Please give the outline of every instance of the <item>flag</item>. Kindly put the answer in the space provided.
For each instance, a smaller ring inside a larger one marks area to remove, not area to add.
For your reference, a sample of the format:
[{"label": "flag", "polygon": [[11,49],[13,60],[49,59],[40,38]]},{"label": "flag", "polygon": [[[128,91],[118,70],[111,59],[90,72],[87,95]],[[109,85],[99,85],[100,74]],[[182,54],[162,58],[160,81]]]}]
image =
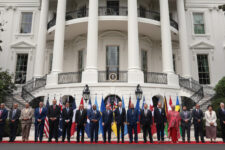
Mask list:
[{"label": "flag", "polygon": [[[96,95],[95,100],[96,110],[100,111],[99,110],[99,108],[97,100],[97,96]],[[99,129],[98,134],[101,134],[100,126],[99,125]],[[100,120],[99,123],[100,124]]]},{"label": "flag", "polygon": [[[85,127],[85,131],[89,139],[90,137],[90,119],[87,117],[87,123]],[[87,109],[87,115],[88,117],[90,112],[91,112],[92,106],[91,99],[89,99],[89,101]]]},{"label": "flag", "polygon": [[[106,109],[103,97],[102,96],[101,109],[100,107],[101,115]],[[101,116],[99,123],[99,128],[100,134],[101,132],[103,136],[104,133],[102,123],[102,118]]]},{"label": "flag", "polygon": [[[124,136],[128,134],[128,131],[127,124],[125,124],[124,129]],[[124,97],[122,97],[122,108],[126,109],[125,108],[125,106]],[[122,133],[121,132],[121,134],[122,134]]]},{"label": "flag", "polygon": [[172,110],[171,106],[172,108],[172,99],[170,95],[169,105],[168,106],[168,111],[171,111]]},{"label": "flag", "polygon": [[142,111],[144,108],[145,103],[146,104],[145,100],[145,96],[144,95],[142,106]]},{"label": "flag", "polygon": [[73,114],[72,122],[71,131],[71,136],[73,136],[76,130],[75,115],[76,117],[76,105],[75,96],[72,104]]},{"label": "flag", "polygon": [[138,97],[137,101],[135,110],[136,109],[137,110],[139,115],[138,122],[139,122],[137,125],[137,133],[141,133],[140,122],[139,123],[140,118],[140,101]]},{"label": "flag", "polygon": [[130,109],[131,101],[131,97],[129,97],[129,100],[128,109]]},{"label": "flag", "polygon": [[[177,96],[176,104],[175,109],[177,112],[180,112],[180,108],[179,97]],[[181,126],[179,127],[180,131],[180,135],[182,136],[182,131]]]},{"label": "flag", "polygon": [[151,127],[152,134],[155,134],[157,130],[156,131],[156,126],[154,122],[154,110],[153,99],[151,98],[150,104],[149,108],[150,106],[149,110],[150,109],[152,113],[152,121],[153,125],[152,123],[152,129]]},{"label": "flag", "polygon": [[[166,97],[164,95],[164,109],[166,114],[166,118],[168,114],[168,109]],[[167,122],[164,130],[164,131],[167,136],[168,136],[168,124]]]},{"label": "flag", "polygon": [[[44,127],[44,132],[47,139],[49,136],[49,123],[48,118],[46,115]],[[46,108],[48,112],[49,106],[49,96],[46,103]]]},{"label": "flag", "polygon": [[[117,126],[115,121],[114,121],[112,126],[112,130],[116,137],[117,137]],[[112,120],[115,120],[115,111],[117,107],[117,103],[115,99],[114,101],[113,108],[113,117],[114,119]]]},{"label": "flag", "polygon": [[62,119],[62,108],[63,110],[62,98],[60,97],[59,105],[61,112],[60,117],[59,124],[58,137],[62,136],[63,120]]}]

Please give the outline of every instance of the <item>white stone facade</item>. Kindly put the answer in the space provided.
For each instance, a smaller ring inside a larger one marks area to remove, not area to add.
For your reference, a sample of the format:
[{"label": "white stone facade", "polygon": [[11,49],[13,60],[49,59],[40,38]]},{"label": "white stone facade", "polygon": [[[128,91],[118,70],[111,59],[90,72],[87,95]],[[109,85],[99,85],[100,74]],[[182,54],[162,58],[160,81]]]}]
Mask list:
[{"label": "white stone facade", "polygon": [[[0,68],[7,70],[15,76],[16,72],[17,54],[24,53],[28,54],[26,81],[47,75],[47,82],[45,86],[37,90],[30,92],[36,97],[49,95],[50,99],[59,98],[65,95],[75,96],[78,104],[82,96],[84,86],[88,84],[90,88],[92,102],[93,104],[96,94],[100,105],[101,97],[105,98],[109,95],[117,95],[124,98],[127,104],[130,96],[135,104],[135,91],[137,84],[140,84],[148,104],[153,96],[157,96],[162,100],[165,95],[168,101],[171,96],[175,104],[176,98],[183,96],[190,97],[195,93],[184,89],[179,84],[179,75],[199,81],[199,76],[197,54],[206,54],[208,57],[210,81],[209,86],[214,86],[225,74],[225,70],[224,66],[225,62],[225,13],[217,7],[224,4],[225,0],[128,0],[119,0],[118,12],[116,11],[112,14],[108,12],[107,0],[73,0],[0,0],[0,22],[3,22],[4,31],[0,33],[0,38],[3,42],[1,46],[3,50],[0,54]],[[123,71],[126,79],[122,82],[116,81],[100,81],[99,71],[106,71],[106,46],[119,46],[119,71]],[[74,72],[79,72],[78,63],[78,54],[80,50],[84,50],[83,61],[84,71],[80,74],[81,82],[59,84],[58,79],[61,73]],[[166,84],[158,84],[150,82],[146,82],[144,74],[142,70],[142,60],[141,53],[143,49],[147,52],[147,68],[146,72],[153,72],[166,74]],[[20,34],[21,18],[21,12],[33,12],[32,19],[31,32],[27,34]],[[202,13],[204,17],[205,34],[195,34],[194,30],[193,13]],[[81,7],[84,7],[83,12],[79,14]],[[144,15],[140,13],[143,6]],[[177,71],[174,72],[174,64]],[[178,30],[176,23],[180,26]]]}]

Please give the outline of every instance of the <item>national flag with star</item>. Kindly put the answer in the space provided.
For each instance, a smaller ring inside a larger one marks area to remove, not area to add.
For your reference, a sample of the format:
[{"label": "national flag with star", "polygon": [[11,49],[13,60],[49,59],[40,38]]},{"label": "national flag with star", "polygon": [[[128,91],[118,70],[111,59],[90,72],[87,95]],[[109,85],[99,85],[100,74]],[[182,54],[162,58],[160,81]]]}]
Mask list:
[{"label": "national flag with star", "polygon": [[[128,133],[128,129],[127,124],[125,124],[124,129],[124,135],[127,135]],[[124,96],[123,98],[122,96],[122,108],[125,108]],[[121,135],[122,137],[122,132]]]},{"label": "national flag with star", "polygon": [[[99,112],[99,108],[97,100],[97,96],[96,95],[95,100],[96,110],[98,110]],[[101,134],[100,127],[99,125],[99,129],[98,134]],[[100,124],[100,121],[99,122]]]},{"label": "national flag with star", "polygon": [[[101,114],[102,116],[102,114],[106,109],[103,97],[102,96],[101,106],[100,110]],[[104,133],[102,124],[103,120],[102,122],[102,118],[101,116],[99,123],[99,130],[101,134],[102,132],[102,136]]]},{"label": "national flag with star", "polygon": [[117,102],[116,98],[115,98],[113,106],[113,116],[114,120],[113,118],[114,121],[112,125],[112,130],[116,137],[117,137],[117,126],[115,120],[115,111],[117,107]]},{"label": "national flag with star", "polygon": [[60,97],[59,105],[61,112],[60,117],[59,124],[58,137],[62,136],[63,120],[62,117],[63,104],[62,103],[62,98]]},{"label": "national flag with star", "polygon": [[75,115],[76,117],[76,103],[75,96],[72,104],[73,114],[72,122],[71,131],[71,136],[73,136],[76,130]]},{"label": "national flag with star", "polygon": [[169,105],[168,106],[168,111],[171,111],[172,110],[171,106],[172,108],[172,99],[170,95]]},{"label": "national flag with star", "polygon": [[[47,139],[49,136],[49,121],[47,116],[46,115],[44,127],[44,132]],[[50,105],[49,102],[49,96],[46,103],[46,108],[48,112],[48,110]]]},{"label": "national flag with star", "polygon": [[140,117],[140,100],[141,99],[137,98],[137,101],[135,109],[137,110],[139,115],[138,118],[137,131],[137,133],[141,133],[140,122],[139,123]]},{"label": "national flag with star", "polygon": [[[177,96],[176,104],[175,109],[177,112],[180,112],[180,106],[179,97]],[[181,124],[179,128],[180,128],[180,134],[182,137],[182,133]]]}]

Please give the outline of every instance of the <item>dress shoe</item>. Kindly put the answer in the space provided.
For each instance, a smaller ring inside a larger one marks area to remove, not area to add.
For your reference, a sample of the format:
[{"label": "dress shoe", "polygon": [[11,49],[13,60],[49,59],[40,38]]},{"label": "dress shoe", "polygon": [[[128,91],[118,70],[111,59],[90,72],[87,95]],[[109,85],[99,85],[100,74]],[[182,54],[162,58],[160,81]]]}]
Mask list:
[{"label": "dress shoe", "polygon": [[150,142],[151,143],[153,143],[152,139]]}]

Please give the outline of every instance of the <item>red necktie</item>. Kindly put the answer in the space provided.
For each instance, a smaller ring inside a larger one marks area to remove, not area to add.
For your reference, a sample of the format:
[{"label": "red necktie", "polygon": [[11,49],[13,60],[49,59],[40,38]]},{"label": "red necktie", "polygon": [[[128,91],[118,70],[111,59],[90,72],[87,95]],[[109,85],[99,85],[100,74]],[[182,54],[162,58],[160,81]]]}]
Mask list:
[{"label": "red necktie", "polygon": [[54,111],[56,107],[55,108],[55,104],[53,107]]},{"label": "red necktie", "polygon": [[40,115],[42,111],[42,108],[40,108]]}]

